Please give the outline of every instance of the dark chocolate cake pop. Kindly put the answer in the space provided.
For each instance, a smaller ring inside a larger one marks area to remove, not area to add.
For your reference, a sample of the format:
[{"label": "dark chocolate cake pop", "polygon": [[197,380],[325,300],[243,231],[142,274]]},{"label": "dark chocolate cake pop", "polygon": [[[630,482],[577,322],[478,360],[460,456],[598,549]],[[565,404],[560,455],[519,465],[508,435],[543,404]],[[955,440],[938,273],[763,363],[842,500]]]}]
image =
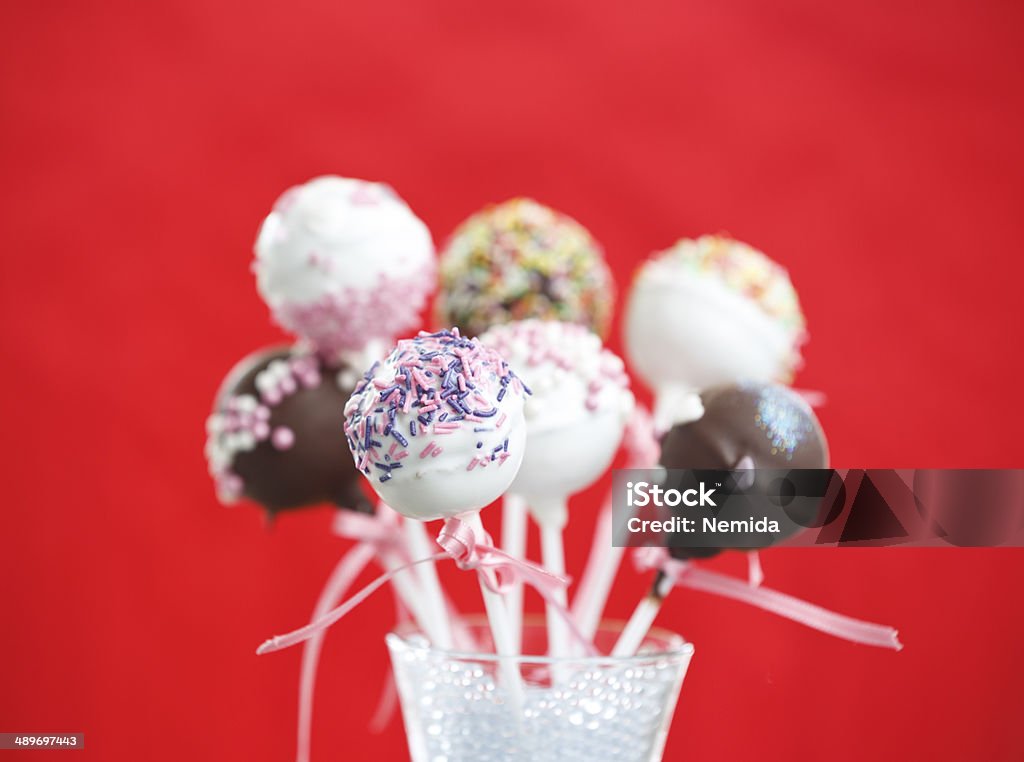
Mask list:
[{"label": "dark chocolate cake pop", "polygon": [[257,352],[241,361],[226,377],[207,425],[206,457],[221,500],[228,504],[245,497],[263,506],[270,513],[324,503],[367,512],[372,507],[360,488],[361,477],[354,467],[343,436],[344,407],[359,376],[348,367],[327,367],[317,356],[301,348],[277,347]]},{"label": "dark chocolate cake pop", "polygon": [[[698,420],[673,426],[662,439],[661,465],[669,469],[687,469],[725,471],[738,468],[771,469],[825,469],[828,464],[827,444],[820,424],[808,404],[796,393],[784,386],[759,382],[750,382],[713,387],[702,392],[703,415]],[[717,554],[722,548],[674,548],[668,549],[675,558],[708,557]],[[781,536],[764,537],[768,544]]]}]

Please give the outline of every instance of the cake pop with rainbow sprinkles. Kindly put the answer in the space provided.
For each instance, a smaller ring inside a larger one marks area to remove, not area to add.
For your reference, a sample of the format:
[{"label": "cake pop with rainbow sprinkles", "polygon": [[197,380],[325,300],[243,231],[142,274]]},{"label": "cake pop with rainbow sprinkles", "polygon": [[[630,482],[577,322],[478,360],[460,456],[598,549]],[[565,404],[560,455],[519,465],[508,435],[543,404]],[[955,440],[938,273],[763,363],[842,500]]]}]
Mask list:
[{"label": "cake pop with rainbow sprinkles", "polygon": [[529,199],[517,198],[486,208],[470,217],[456,229],[442,250],[440,258],[440,287],[436,307],[436,317],[440,324],[458,326],[465,335],[477,336],[494,325],[529,318],[566,321],[586,326],[602,337],[606,334],[613,309],[614,283],[600,246],[583,226],[567,216]]},{"label": "cake pop with rainbow sprinkles", "polygon": [[427,227],[388,185],[334,176],[321,176],[285,191],[263,223],[256,242],[254,267],[258,289],[279,325],[314,344],[321,353],[332,360],[340,352],[361,350],[373,339],[389,344],[398,336],[415,329],[435,285],[436,264],[433,243]]},{"label": "cake pop with rainbow sprinkles", "polygon": [[692,417],[700,416],[694,393],[709,387],[742,380],[789,383],[801,362],[799,349],[806,338],[806,324],[795,290],[785,269],[749,245],[725,236],[706,235],[696,239],[683,239],[667,250],[655,254],[638,270],[629,294],[624,323],[626,352],[631,365],[656,393],[655,420],[663,430],[687,415],[683,409],[693,406]]}]

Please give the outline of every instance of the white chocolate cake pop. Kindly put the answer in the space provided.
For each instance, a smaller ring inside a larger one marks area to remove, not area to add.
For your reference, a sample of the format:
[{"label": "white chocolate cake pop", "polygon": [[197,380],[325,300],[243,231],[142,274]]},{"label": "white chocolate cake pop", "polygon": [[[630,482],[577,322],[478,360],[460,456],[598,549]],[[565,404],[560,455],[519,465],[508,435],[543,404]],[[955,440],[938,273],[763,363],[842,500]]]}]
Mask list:
[{"label": "white chocolate cake pop", "polygon": [[[525,403],[528,438],[525,457],[510,492],[525,497],[533,509],[546,505],[564,504],[563,499],[589,486],[608,468],[619,446],[633,403],[622,359],[603,347],[599,337],[582,326],[558,321],[527,320],[493,327],[481,337],[481,342],[499,352],[514,367],[532,393]],[[556,522],[564,523],[564,517],[552,517]]]},{"label": "white chocolate cake pop", "polygon": [[279,325],[314,343],[322,354],[332,356],[340,351],[362,349],[373,338],[389,342],[418,325],[420,315],[434,289],[436,266],[433,243],[426,227],[388,185],[334,176],[323,176],[289,189],[280,197],[261,227],[255,246],[254,268],[259,291]]},{"label": "white chocolate cake pop", "polygon": [[[656,254],[638,270],[629,294],[625,317],[625,344],[630,363],[659,396],[654,416],[662,428],[674,421],[657,407],[680,406],[679,395],[737,380],[789,382],[801,361],[799,349],[806,338],[805,322],[796,293],[785,269],[751,246],[724,236],[703,236],[695,240],[683,239],[667,250]],[[700,417],[698,409],[681,418]]]},{"label": "white chocolate cake pop", "polygon": [[384,361],[374,365],[357,386],[345,409],[345,433],[358,470],[364,473],[381,499],[400,513],[418,520],[446,518],[483,508],[504,493],[514,479],[523,456],[526,437],[523,403],[527,390],[500,355],[475,339],[464,338],[455,330],[421,334],[413,339],[401,340]]}]

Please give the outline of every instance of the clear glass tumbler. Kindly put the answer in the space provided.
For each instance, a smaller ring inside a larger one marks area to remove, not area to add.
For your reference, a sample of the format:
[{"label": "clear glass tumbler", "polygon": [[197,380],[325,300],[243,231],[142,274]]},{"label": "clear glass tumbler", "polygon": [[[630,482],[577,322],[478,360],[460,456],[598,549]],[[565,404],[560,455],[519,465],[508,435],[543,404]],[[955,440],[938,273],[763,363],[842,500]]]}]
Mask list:
[{"label": "clear glass tumbler", "polygon": [[[551,658],[543,656],[496,657],[492,652],[489,629],[483,622],[469,620],[466,629],[477,648],[464,652],[435,649],[415,630],[397,631],[387,636],[412,762],[570,762],[578,759],[587,762],[656,762],[660,760],[681,685],[694,649],[681,636],[656,629],[649,634],[636,656]],[[523,651],[542,653],[546,650],[544,623],[528,620],[523,629]],[[607,652],[618,636],[619,628],[611,625],[601,628],[594,639],[600,651]]]}]

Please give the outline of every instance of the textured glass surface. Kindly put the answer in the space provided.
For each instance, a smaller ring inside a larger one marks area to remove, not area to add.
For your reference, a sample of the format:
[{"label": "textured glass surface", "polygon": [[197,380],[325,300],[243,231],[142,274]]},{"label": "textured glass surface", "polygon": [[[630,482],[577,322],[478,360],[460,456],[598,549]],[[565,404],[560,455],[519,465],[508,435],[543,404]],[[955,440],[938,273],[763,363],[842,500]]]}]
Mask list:
[{"label": "textured glass surface", "polygon": [[[511,687],[494,654],[457,654],[432,649],[421,636],[389,634],[388,641],[413,762],[572,761],[602,762],[606,760],[649,762],[660,760],[675,704],[693,649],[679,637],[665,633],[649,636],[638,656],[621,659],[610,658],[548,659],[541,657],[512,657],[522,682]],[[524,644],[543,643],[543,627],[528,624],[524,629]],[[490,642],[485,628],[473,627],[471,634],[483,648]],[[616,633],[603,631],[597,639],[612,642]]]}]

